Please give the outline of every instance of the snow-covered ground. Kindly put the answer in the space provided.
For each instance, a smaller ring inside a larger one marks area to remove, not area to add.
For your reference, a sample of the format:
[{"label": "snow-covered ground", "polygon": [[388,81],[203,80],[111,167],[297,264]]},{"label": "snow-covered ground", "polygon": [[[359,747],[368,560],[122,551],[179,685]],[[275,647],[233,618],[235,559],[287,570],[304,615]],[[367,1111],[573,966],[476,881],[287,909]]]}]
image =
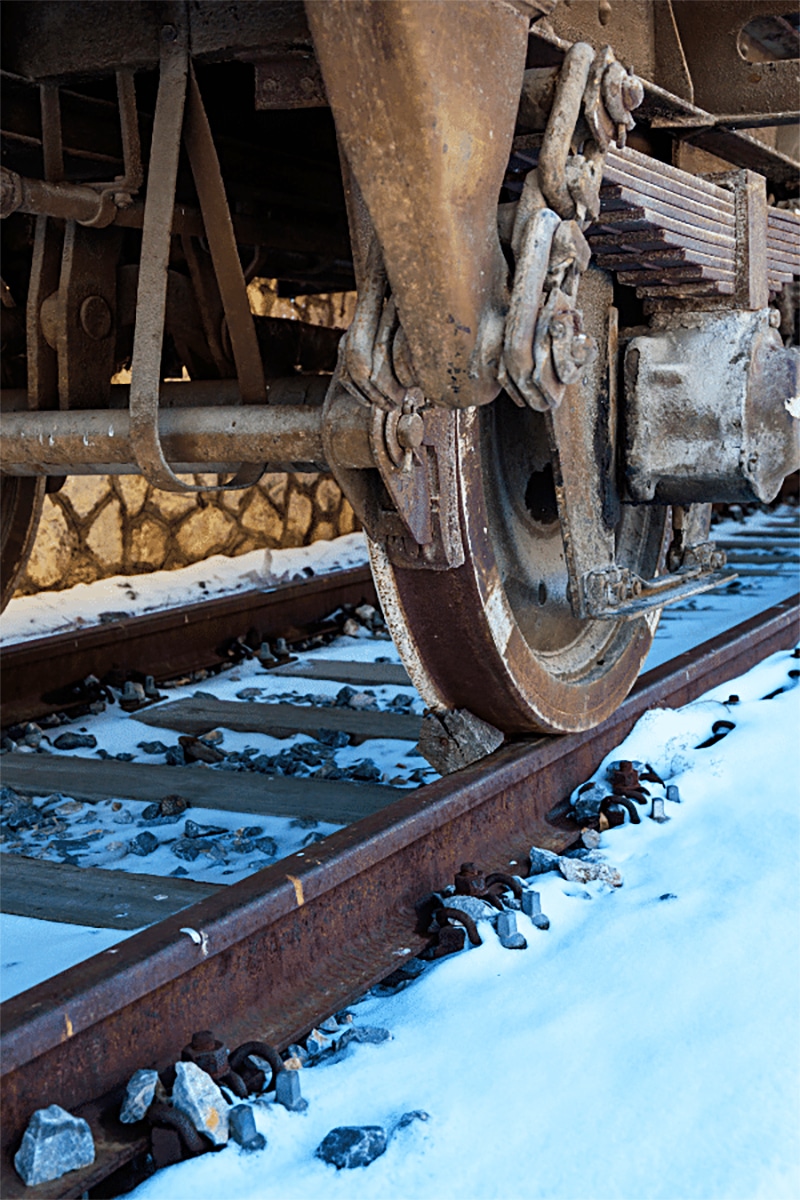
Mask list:
[{"label": "snow-covered ground", "polygon": [[[393,1039],[380,1045],[351,1044],[339,1059],[300,1071],[307,1113],[291,1113],[267,1100],[254,1102],[255,1121],[268,1146],[248,1155],[237,1146],[161,1171],[133,1193],[140,1200],[225,1197],[231,1199],[449,1200],[470,1195],[489,1200],[796,1200],[800,1193],[800,905],[797,886],[800,846],[796,752],[800,691],[787,673],[798,661],[782,652],[680,711],[651,710],[608,759],[644,759],[680,791],[681,803],[666,803],[670,822],[626,825],[603,834],[601,852],[624,876],[623,886],[569,884],[555,871],[535,879],[551,929],[541,932],[521,913],[517,921],[529,948],[505,951],[488,921],[480,922],[483,944],[431,965],[406,989],[390,997],[369,996],[351,1009],[356,1024],[386,1027]],[[365,1167],[339,1171],[313,1155],[325,1135],[336,1126],[389,1125],[410,1109],[429,1114],[396,1133],[384,1155]],[[735,730],[711,748],[697,749],[720,717],[735,721]],[[790,689],[767,701],[763,697],[787,683]]]},{"label": "snow-covered ground", "polygon": [[[601,851],[625,878],[622,888],[569,883],[553,872],[536,880],[551,927],[544,933],[519,914],[528,949],[504,951],[488,923],[480,925],[484,945],[427,967],[419,979],[394,997],[369,996],[352,1009],[356,1024],[386,1026],[394,1039],[380,1045],[351,1045],[338,1060],[301,1071],[307,1114],[292,1114],[268,1101],[255,1104],[256,1122],[269,1141],[266,1150],[250,1156],[235,1147],[167,1170],[138,1189],[138,1197],[301,1198],[321,1194],[447,1200],[455,1196],[612,1200],[795,1200],[800,1194],[800,982],[798,868],[797,688],[766,701],[760,698],[786,682],[796,662],[784,653],[681,710],[650,712],[609,759],[643,759],[681,790],[682,804],[666,804],[670,823],[630,825],[604,833]],[[645,670],[797,591],[797,567],[789,562],[666,612]],[[126,934],[4,916],[0,925],[4,999],[118,941]],[[211,585],[211,567],[184,586],[173,571],[161,590],[144,577],[127,582],[137,600],[103,599],[100,584],[52,595],[54,618],[44,597],[40,617],[0,621],[6,642],[97,619],[101,611],[145,611],[198,598],[199,583]],[[409,1109],[430,1114],[396,1133],[385,1155],[366,1168],[339,1172],[314,1157],[314,1149],[334,1125],[390,1125]],[[145,726],[113,708],[64,728],[92,733],[106,754],[131,753],[141,762],[163,761],[163,755],[145,753],[138,742],[176,743],[174,732]],[[87,823],[108,829],[75,859],[87,862],[140,831],[142,805],[125,800],[120,808],[87,805],[60,818],[72,837]],[[363,538],[354,534],[333,544],[274,554],[261,587],[300,574],[364,561]],[[424,765],[409,743],[368,743],[335,751],[337,768],[370,757],[386,782],[409,786]],[[299,826],[287,820],[192,809],[191,819],[235,829],[257,825],[276,842],[275,859],[333,826]],[[228,700],[250,686],[261,689],[253,704],[278,699],[293,681],[266,674],[251,660],[202,683],[200,689]],[[231,883],[265,863],[251,853],[180,865],[190,878]],[[363,633],[317,650],[319,657],[399,661],[393,645]],[[152,856],[107,856],[109,870],[175,871],[168,842],[179,830],[161,825],[153,830],[164,843]],[[273,755],[308,738],[275,739],[223,730],[222,750]],[[256,585],[244,559],[212,560],[215,595]],[[331,702],[341,685],[302,679],[299,688],[309,703]],[[736,722],[732,734],[709,749],[695,749],[721,716]],[[400,694],[422,709],[412,688],[372,688],[381,709]],[[792,524],[797,512],[779,510],[754,521]],[[729,521],[713,530],[717,538],[734,536],[742,525]],[[169,691],[170,700],[194,692],[196,685]],[[44,837],[36,852],[52,858]]]},{"label": "snow-covered ground", "polygon": [[[68,861],[137,873],[180,875],[203,882],[232,883],[335,829],[334,825],[197,809],[187,814],[195,822],[229,830],[229,835],[217,839],[217,853],[188,861],[173,854],[184,824],[153,826],[143,816],[145,804],[112,798],[102,805],[76,805],[67,816],[61,798],[40,797],[34,802],[59,818],[58,838],[74,838],[93,832],[91,843],[73,853]],[[366,546],[360,533],[298,549],[254,553],[231,559],[220,556],[176,572],[160,572],[130,580],[109,580],[12,602],[0,620],[0,644],[97,622],[100,613],[110,610],[133,614],[275,583],[366,562]],[[758,575],[746,575],[730,589],[706,594],[665,610],[645,671],[797,591],[797,566],[791,563],[770,562]],[[1,914],[0,919],[0,999],[6,999],[101,950],[122,936],[119,932],[72,926]],[[338,748],[320,769],[350,771],[368,759],[382,780],[395,786],[416,786],[437,777],[409,742],[371,740],[359,746]],[[65,727],[95,737],[100,753],[130,755],[143,764],[164,762],[164,751],[148,753],[142,743],[176,746],[175,732],[143,725],[114,707]],[[271,702],[291,695],[292,679],[267,674],[252,659],[201,683],[200,690],[230,701],[248,689],[259,689],[252,703]],[[372,662],[379,657],[399,663],[396,647],[361,630],[358,638],[344,637],[307,656]],[[223,730],[221,748],[227,753],[273,756],[312,740],[301,734],[284,740]],[[746,524],[730,519],[714,526],[714,537],[733,539],[744,530],[797,529],[797,510],[786,506],[773,512],[752,514]],[[6,840],[2,848],[63,862],[64,852],[53,846],[54,830],[47,829]],[[384,709],[405,701],[405,711],[422,712],[422,703],[413,688],[373,687],[377,707]],[[297,690],[310,702],[330,704],[341,688],[334,682],[301,680]],[[148,828],[159,837],[159,849],[143,857],[127,851],[128,840]],[[61,729],[47,730],[45,746],[53,753],[81,757],[93,754],[92,748],[63,751],[51,747]],[[197,684],[168,691],[170,701],[194,694]],[[787,541],[787,554],[797,556],[797,542]],[[320,768],[302,766],[299,774],[311,774]]]},{"label": "snow-covered ground", "polygon": [[368,557],[363,533],[354,533],[302,547],[275,551],[256,550],[237,557],[218,555],[174,571],[162,570],[143,575],[119,576],[79,585],[65,591],[44,592],[11,600],[0,618],[0,648],[27,639],[88,627],[119,616],[135,616],[255,589],[267,591],[283,583],[366,564]]},{"label": "snow-covered ground", "polygon": [[[254,551],[234,558],[219,555],[175,571],[158,571],[146,575],[120,576],[80,585],[66,591],[45,592],[12,600],[0,618],[0,648],[27,639],[89,627],[113,616],[135,616],[254,589],[269,590],[279,584],[368,563],[366,540],[360,532],[294,549]],[[737,603],[731,604],[724,591],[704,594],[694,599],[665,609],[658,638],[644,669],[649,669],[677,653],[676,633],[682,642],[686,630],[696,643],[757,612],[797,590],[797,507],[784,505],[771,511],[750,513],[745,524],[730,517],[713,526],[712,538],[735,538],[745,528],[750,532],[763,531],[766,537],[775,525],[795,530],[795,539],[786,541],[787,563],[769,562],[759,568],[759,576],[745,575],[734,588]]]}]

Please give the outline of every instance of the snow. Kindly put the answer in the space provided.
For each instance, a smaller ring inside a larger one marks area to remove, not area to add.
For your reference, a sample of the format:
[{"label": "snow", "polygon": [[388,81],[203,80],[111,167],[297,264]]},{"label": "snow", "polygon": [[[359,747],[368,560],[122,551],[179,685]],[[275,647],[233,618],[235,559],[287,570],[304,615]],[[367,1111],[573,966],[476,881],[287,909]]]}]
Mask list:
[{"label": "snow", "polygon": [[[290,1114],[268,1100],[254,1103],[256,1126],[267,1137],[267,1149],[248,1156],[235,1147],[161,1171],[132,1194],[139,1200],[173,1200],[177,1196],[226,1196],[227,1200],[292,1200],[324,1194],[332,1200],[443,1200],[469,1194],[492,1200],[574,1200],[585,1196],[611,1200],[795,1200],[800,1193],[800,904],[796,885],[800,854],[796,752],[800,691],[795,685],[769,701],[760,698],[787,682],[796,661],[783,652],[678,712],[653,709],[606,759],[644,759],[680,790],[682,803],[666,805],[670,822],[631,824],[604,833],[600,849],[625,878],[623,888],[569,884],[554,872],[536,879],[551,929],[542,933],[518,913],[528,950],[504,951],[487,921],[480,924],[483,945],[429,965],[419,980],[390,998],[370,995],[352,1009],[356,1024],[383,1025],[393,1033],[390,1043],[349,1046],[340,1060],[301,1071],[307,1114]],[[313,1157],[326,1132],[338,1125],[389,1124],[413,1108],[431,1116],[397,1133],[384,1156],[364,1168],[339,1172]],[[696,749],[720,714],[735,722],[735,730],[711,748]]]},{"label": "snow", "polygon": [[[12,600],[0,618],[0,646],[98,624],[103,614],[134,616],[255,589],[270,590],[280,584],[368,563],[365,536],[359,532],[295,549],[253,551],[237,557],[216,556],[184,568],[132,576],[120,576],[76,586],[66,591],[44,592]],[[644,669],[650,669],[673,656],[677,640],[689,629],[696,644],[797,591],[798,567],[791,561],[764,563],[758,576],[744,575],[734,587],[737,603],[731,606],[725,591],[708,593],[664,610],[657,640]],[[775,526],[797,532],[797,508],[783,504],[773,510],[750,513],[746,525],[747,531],[763,531],[766,537]],[[743,529],[742,521],[729,518],[713,526],[712,538],[735,538]],[[787,554],[797,554],[797,536],[786,544]]]},{"label": "snow", "polygon": [[[420,979],[394,997],[369,996],[353,1008],[356,1023],[387,1026],[394,1040],[381,1045],[351,1045],[339,1060],[301,1073],[308,1113],[292,1115],[268,1101],[255,1103],[256,1123],[269,1142],[265,1151],[247,1156],[236,1147],[162,1171],[134,1194],[158,1200],[193,1195],[286,1200],[315,1196],[448,1200],[452,1196],[613,1200],[794,1200],[800,1193],[800,968],[798,927],[797,687],[764,701],[798,664],[782,653],[681,710],[648,712],[610,759],[644,759],[680,790],[683,804],[667,803],[668,824],[627,825],[604,834],[600,850],[625,878],[623,888],[568,883],[554,872],[535,881],[552,928],[543,933],[518,913],[528,950],[504,951],[490,926],[481,924],[483,945],[429,966]],[[96,622],[103,610],[141,612],[366,561],[362,535],[306,548],[215,560],[180,571],[95,584],[12,603],[0,622],[3,643]],[[646,670],[797,591],[797,566],[776,562],[727,592],[710,593],[665,611]],[[2,915],[3,999],[119,942],[125,934]],[[385,1155],[366,1168],[338,1173],[312,1155],[327,1132],[339,1124],[390,1124],[413,1108],[431,1114],[395,1134]],[[65,728],[89,730],[108,753],[133,753],[140,762],[164,761],[142,753],[138,741],[176,742],[175,732],[143,725],[114,707]],[[192,808],[191,819],[232,829],[258,825],[279,844],[276,858],[295,851],[311,833],[329,833],[335,826]],[[337,766],[371,757],[388,781],[406,786],[424,763],[409,742],[370,742],[336,751]],[[249,686],[263,689],[254,703],[277,701],[293,687],[292,678],[269,675],[251,660],[198,685],[224,700]],[[108,829],[84,860],[137,833],[144,805],[124,800],[131,822],[117,824],[110,804],[86,807],[67,821],[69,837],[87,823]],[[306,657],[400,661],[393,644],[362,632],[358,638],[342,637]],[[188,877],[221,884],[242,878],[257,866],[230,856],[228,862],[181,863]],[[274,754],[306,738],[278,739],[223,730],[222,749]],[[165,844],[151,856],[108,861],[107,868],[169,874],[177,862]],[[342,685],[305,679],[296,682],[307,703],[330,702]],[[736,722],[734,731],[710,749],[696,749],[720,717]],[[796,509],[756,515],[751,522],[796,528]],[[382,709],[399,693],[423,705],[412,688],[371,689]],[[732,521],[714,527],[714,537],[735,537],[743,526]],[[181,823],[152,829],[162,842],[179,834]],[[198,690],[194,684],[167,692],[171,701]]]},{"label": "snow", "polygon": [[134,616],[255,589],[267,591],[279,585],[342,569],[365,565],[369,559],[363,533],[354,533],[302,547],[277,550],[256,550],[237,557],[218,555],[177,570],[162,570],[143,575],[118,576],[78,585],[65,591],[44,592],[12,599],[0,619],[0,647],[25,640],[101,624],[103,615]]},{"label": "snow", "polygon": [[63,924],[3,913],[0,928],[0,943],[2,959],[0,963],[0,1002],[44,981],[74,965],[117,944],[137,931],[124,931]]}]

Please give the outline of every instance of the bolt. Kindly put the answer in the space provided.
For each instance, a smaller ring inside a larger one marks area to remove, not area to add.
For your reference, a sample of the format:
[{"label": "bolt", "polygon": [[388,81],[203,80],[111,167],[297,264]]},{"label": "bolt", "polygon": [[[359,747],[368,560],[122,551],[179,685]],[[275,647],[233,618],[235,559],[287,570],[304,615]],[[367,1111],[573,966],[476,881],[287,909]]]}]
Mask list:
[{"label": "bolt", "polygon": [[279,659],[286,659],[291,657],[286,639],[284,638],[276,638],[274,645],[274,654]]},{"label": "bolt", "polygon": [[267,641],[262,641],[260,648],[257,652],[257,656],[262,666],[269,667],[277,665],[278,660],[272,652]]},{"label": "bolt", "polygon": [[551,337],[555,340],[560,340],[567,336],[567,329],[565,323],[560,320],[551,321],[550,330]]},{"label": "bolt", "polygon": [[454,880],[456,893],[460,895],[482,895],[486,887],[484,874],[479,869],[474,862],[466,862],[461,864],[460,870],[456,875]]},{"label": "bolt", "polygon": [[649,815],[651,819],[659,823],[663,823],[671,819],[665,814],[664,807],[664,799],[659,797],[654,797],[652,803],[652,808]]},{"label": "bolt", "polygon": [[521,901],[522,911],[529,917],[536,928],[543,930],[549,929],[549,919],[541,912],[540,894],[538,891],[526,888],[522,894]]},{"label": "bolt", "polygon": [[411,412],[402,415],[399,419],[396,432],[397,441],[404,450],[415,450],[422,444],[424,433],[424,421],[419,413]]},{"label": "bolt", "polygon": [[573,340],[570,349],[572,360],[579,366],[583,366],[588,360],[592,349],[589,338],[584,334],[577,334]]},{"label": "bolt", "polygon": [[178,35],[176,27],[171,24],[165,24],[161,30],[161,37],[163,42],[168,43],[172,43],[176,41]]},{"label": "bolt", "polygon": [[632,111],[641,105],[644,97],[644,89],[641,81],[635,74],[627,73],[622,82],[621,93],[622,102],[625,108],[628,112]]},{"label": "bolt", "polygon": [[190,1045],[192,1050],[198,1052],[207,1052],[213,1050],[217,1044],[212,1032],[207,1029],[202,1031],[197,1031],[193,1033]]},{"label": "bolt", "polygon": [[103,340],[110,334],[113,322],[111,311],[108,304],[101,296],[95,295],[86,298],[80,306],[79,317],[82,328],[87,335],[94,340]]}]

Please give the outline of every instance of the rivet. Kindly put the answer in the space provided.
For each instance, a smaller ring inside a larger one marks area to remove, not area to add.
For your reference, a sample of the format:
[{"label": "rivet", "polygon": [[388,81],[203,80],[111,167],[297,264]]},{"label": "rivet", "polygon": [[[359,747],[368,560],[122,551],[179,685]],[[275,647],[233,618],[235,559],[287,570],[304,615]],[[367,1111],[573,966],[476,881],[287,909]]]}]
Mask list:
[{"label": "rivet", "polygon": [[111,311],[106,301],[100,295],[94,295],[86,298],[80,306],[79,315],[81,327],[87,335],[94,340],[102,340],[109,336],[113,323]]}]

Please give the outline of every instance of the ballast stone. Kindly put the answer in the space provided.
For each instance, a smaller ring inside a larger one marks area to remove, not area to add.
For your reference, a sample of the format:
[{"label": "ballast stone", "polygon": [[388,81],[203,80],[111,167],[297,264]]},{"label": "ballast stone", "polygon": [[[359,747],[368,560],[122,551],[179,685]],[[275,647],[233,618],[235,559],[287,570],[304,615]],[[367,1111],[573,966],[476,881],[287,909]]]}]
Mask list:
[{"label": "ballast stone", "polygon": [[136,1122],[143,1119],[154,1098],[159,1079],[158,1073],[151,1069],[140,1069],[133,1074],[128,1082],[125,1099],[120,1114],[120,1121],[126,1124]]},{"label": "ballast stone", "polygon": [[57,1104],[52,1104],[47,1108],[35,1110],[23,1137],[21,1145],[14,1158],[15,1167],[26,1186],[34,1186],[57,1179],[66,1173],[89,1165],[94,1162],[95,1152],[92,1134],[88,1123],[83,1119],[74,1116]]},{"label": "ballast stone", "polygon": [[568,881],[583,884],[595,880],[607,883],[616,888],[622,886],[623,880],[620,872],[606,863],[566,858],[561,858],[558,865],[562,876]]},{"label": "ballast stone", "polygon": [[352,1169],[366,1166],[386,1152],[387,1138],[385,1130],[377,1125],[364,1127],[337,1127],[330,1131],[316,1149],[315,1156],[338,1169]]},{"label": "ballast stone", "polygon": [[187,1116],[198,1131],[208,1137],[214,1145],[225,1145],[229,1139],[229,1107],[222,1093],[212,1078],[194,1062],[176,1062],[176,1078],[172,1093],[172,1105]]},{"label": "ballast stone", "polygon": [[558,854],[545,849],[533,846],[530,851],[531,868],[530,873],[532,875],[543,874],[558,869],[560,859]]},{"label": "ballast stone", "polygon": [[498,910],[493,905],[479,897],[456,894],[443,898],[443,907],[459,910],[476,922],[486,919],[492,919],[497,916]]}]

